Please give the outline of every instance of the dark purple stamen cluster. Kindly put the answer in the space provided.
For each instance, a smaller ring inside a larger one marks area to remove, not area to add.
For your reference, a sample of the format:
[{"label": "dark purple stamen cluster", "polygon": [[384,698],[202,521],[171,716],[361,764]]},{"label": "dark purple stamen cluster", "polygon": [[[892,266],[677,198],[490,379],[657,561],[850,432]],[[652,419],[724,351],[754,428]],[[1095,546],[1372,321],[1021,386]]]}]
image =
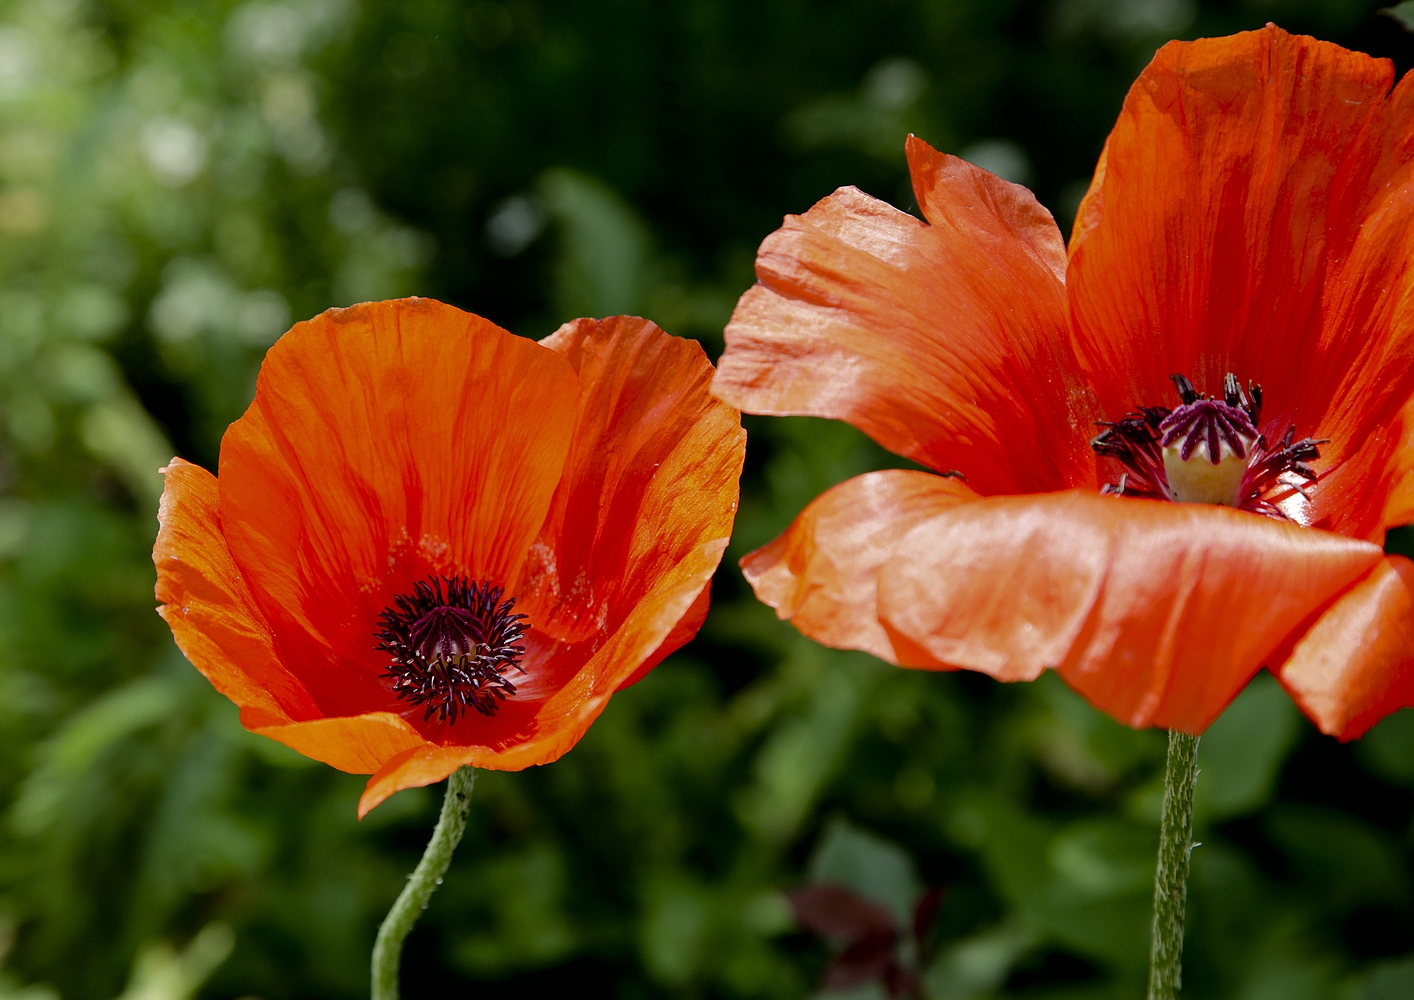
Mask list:
[{"label": "dark purple stamen cluster", "polygon": [[[1289,425],[1277,447],[1272,447],[1258,429],[1262,405],[1262,387],[1250,383],[1245,390],[1231,372],[1224,378],[1224,398],[1218,401],[1199,394],[1184,375],[1171,375],[1182,404],[1175,411],[1164,407],[1143,407],[1114,422],[1102,422],[1103,431],[1090,442],[1095,453],[1118,460],[1125,469],[1118,483],[1106,484],[1103,493],[1174,500],[1163,458],[1163,449],[1181,441],[1179,456],[1186,461],[1202,446],[1207,446],[1208,459],[1215,465],[1221,460],[1221,443],[1226,442],[1235,456],[1248,459],[1238,496],[1237,507],[1285,520],[1285,515],[1264,496],[1279,484],[1307,496],[1304,486],[1317,482],[1319,476],[1308,463],[1319,457],[1319,447],[1327,440],[1310,438],[1295,440],[1295,428]],[[1292,472],[1303,481],[1302,485],[1281,479],[1286,472]]]},{"label": "dark purple stamen cluster", "polygon": [[376,648],[391,655],[392,661],[386,673],[398,698],[426,707],[424,721],[436,714],[453,725],[469,708],[489,717],[499,708],[501,701],[517,692],[514,684],[503,675],[510,669],[520,670],[526,615],[513,613],[515,598],[502,601],[503,588],[462,578],[432,576],[415,584],[411,595],[400,595],[380,614]]},{"label": "dark purple stamen cluster", "polygon": [[1225,381],[1225,400],[1215,400],[1199,396],[1188,379],[1180,374],[1172,376],[1183,404],[1162,420],[1158,428],[1161,447],[1170,447],[1181,440],[1179,455],[1186,463],[1200,446],[1206,444],[1209,461],[1216,466],[1221,460],[1221,443],[1226,442],[1235,457],[1246,458],[1249,445],[1259,436],[1254,422],[1260,411],[1260,389],[1253,385],[1257,401],[1255,406],[1230,372]]}]

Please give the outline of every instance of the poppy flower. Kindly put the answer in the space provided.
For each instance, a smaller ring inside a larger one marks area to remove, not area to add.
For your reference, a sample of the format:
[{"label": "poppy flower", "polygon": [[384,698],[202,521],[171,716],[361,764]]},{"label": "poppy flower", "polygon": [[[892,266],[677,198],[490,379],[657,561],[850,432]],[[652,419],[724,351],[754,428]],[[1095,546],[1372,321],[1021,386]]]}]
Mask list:
[{"label": "poppy flower", "polygon": [[512,335],[483,319],[424,298],[338,308],[292,328],[265,356],[253,404],[223,437],[218,477],[177,458],[168,466],[156,545],[157,599],[181,650],[215,687],[239,706],[243,725],[343,771],[372,774],[359,806],[361,816],[396,790],[438,782],[461,765],[513,771],[559,758],[577,742],[616,690],[634,682],[695,633],[707,612],[710,578],[729,539],[745,445],[738,413],[709,395],[712,367],[696,343],[671,337],[646,320],[627,317],[571,322],[539,343]]},{"label": "poppy flower", "polygon": [[1382,552],[1385,530],[1414,518],[1414,82],[1395,83],[1391,63],[1269,27],[1261,31],[1162,47],[1129,92],[1079,209],[1068,249],[1050,215],[1027,190],[909,137],[906,153],[922,221],[849,187],[838,190],[764,240],[757,259],[758,283],[742,297],[731,320],[713,391],[745,412],[842,418],[929,471],[885,470],[849,480],[815,499],[783,535],[741,561],[758,597],[815,639],[920,669],[974,669],[1013,682],[1054,670],[1095,705],[1127,724],[1201,732],[1264,665],[1324,731],[1349,739],[1414,698],[1414,563]]}]

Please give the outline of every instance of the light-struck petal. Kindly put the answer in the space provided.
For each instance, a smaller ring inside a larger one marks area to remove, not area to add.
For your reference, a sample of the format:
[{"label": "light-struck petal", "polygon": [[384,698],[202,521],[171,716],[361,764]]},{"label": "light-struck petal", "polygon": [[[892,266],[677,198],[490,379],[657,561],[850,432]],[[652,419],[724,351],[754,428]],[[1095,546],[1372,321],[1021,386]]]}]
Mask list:
[{"label": "light-struck petal", "polygon": [[620,683],[619,690],[632,686],[644,678],[667,657],[681,648],[694,638],[707,617],[711,602],[711,580],[703,587],[686,612],[659,645],[638,667],[627,679]]},{"label": "light-struck petal", "polygon": [[1339,598],[1296,643],[1290,657],[1275,671],[1286,690],[1323,732],[1346,741],[1360,736],[1383,717],[1405,707],[1414,706],[1414,564],[1402,556],[1388,556],[1369,575]]},{"label": "light-struck petal", "polygon": [[801,216],[792,216],[761,245],[756,265],[759,282],[742,297],[730,321],[713,391],[746,412],[821,416],[848,420],[886,447],[939,471],[962,470],[979,494],[1049,490],[1095,482],[1095,462],[1087,447],[1096,413],[1081,380],[1066,332],[1063,241],[1049,214],[1027,190],[910,138],[907,149],[916,192],[926,223],[851,188],[841,189]]},{"label": "light-struck petal", "polygon": [[730,537],[746,440],[737,411],[709,394],[713,369],[697,342],[669,336],[649,321],[631,316],[575,320],[541,342],[566,357],[581,380],[583,394],[563,477],[529,559],[520,592],[538,627],[570,644],[613,632],[662,575],[701,548]]},{"label": "light-struck petal", "polygon": [[[1389,423],[1414,390],[1414,77],[1394,87],[1391,63],[1269,26],[1261,31],[1164,46],[1131,89],[1077,218],[1067,279],[1075,343],[1109,420],[1139,405],[1172,405],[1171,372],[1188,374],[1199,391],[1219,396],[1226,372],[1262,385],[1265,394],[1264,431],[1275,440],[1293,423],[1298,435],[1330,439],[1317,470],[1337,468]],[[1308,521],[1365,536],[1379,520],[1387,497],[1379,490],[1316,490]]]},{"label": "light-struck petal", "polygon": [[700,626],[707,586],[730,536],[746,442],[737,411],[709,395],[712,367],[697,343],[668,335],[648,321],[627,316],[568,323],[541,344],[568,360],[582,387],[563,474],[542,527],[527,556],[521,578],[509,589],[532,626],[516,694],[493,715],[449,727],[435,722],[418,727],[433,742],[479,747],[471,759],[478,767],[512,770],[553,760],[573,746],[614,693]]},{"label": "light-struck petal", "polygon": [[1069,493],[985,499],[937,513],[904,537],[879,576],[878,613],[905,665],[936,669],[964,668],[982,671],[1002,680],[1028,680],[1050,667],[1101,710],[1135,727],[1154,725],[1200,733],[1292,632],[1380,561],[1383,553],[1373,544],[1225,508]]},{"label": "light-struck petal", "polygon": [[278,661],[269,625],[253,600],[221,534],[217,478],[199,466],[175,457],[163,471],[166,482],[158,513],[160,527],[152,555],[157,572],[156,596],[160,615],[166,620],[181,651],[215,688],[240,707],[244,725],[266,725],[317,716],[318,709],[300,681]]},{"label": "light-struck petal", "polygon": [[428,745],[425,739],[401,716],[388,712],[374,712],[357,716],[324,718],[278,725],[251,727],[253,732],[285,744],[303,755],[350,773],[363,774],[379,771],[393,758],[410,750]]},{"label": "light-struck petal", "polygon": [[268,618],[284,623],[277,631],[280,658],[298,675],[327,715],[352,716],[396,707],[380,676],[387,664],[372,640],[379,614],[395,596],[434,572],[503,584],[513,579],[542,522],[561,473],[579,401],[578,380],[561,355],[449,306],[421,298],[335,309],[296,326],[267,353],[252,406],[223,438],[220,478],[222,524],[234,558]]},{"label": "light-struck petal", "polygon": [[743,573],[759,598],[806,635],[831,647],[860,649],[897,665],[899,657],[877,614],[877,577],[882,566],[891,558],[900,540],[919,524],[940,511],[979,498],[960,480],[917,471],[887,470],[858,476],[836,486],[814,500],[779,538],[741,559]]},{"label": "light-struck petal", "polygon": [[421,787],[439,782],[450,776],[458,767],[472,763],[476,757],[476,749],[460,746],[440,746],[424,743],[409,748],[392,757],[370,777],[358,804],[358,818],[362,818],[396,792],[406,788]]},{"label": "light-struck petal", "polygon": [[1380,527],[1390,528],[1414,523],[1414,400],[1410,400],[1400,412],[1398,420],[1392,424],[1387,432],[1395,442],[1388,462],[1389,476],[1388,498]]}]

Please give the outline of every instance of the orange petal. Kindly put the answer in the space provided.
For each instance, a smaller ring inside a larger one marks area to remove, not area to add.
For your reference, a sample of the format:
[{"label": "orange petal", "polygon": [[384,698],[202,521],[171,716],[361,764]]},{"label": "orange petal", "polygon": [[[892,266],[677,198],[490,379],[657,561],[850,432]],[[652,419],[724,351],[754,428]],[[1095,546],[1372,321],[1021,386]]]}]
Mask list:
[{"label": "orange petal", "polygon": [[746,442],[738,413],[709,394],[712,367],[696,342],[670,337],[645,319],[619,317],[571,322],[542,343],[568,360],[583,386],[569,454],[543,529],[531,547],[520,582],[511,589],[532,626],[517,692],[493,717],[454,727],[418,726],[434,743],[468,745],[474,752],[466,761],[479,767],[512,770],[553,760],[574,745],[614,692],[701,621],[684,619],[697,608],[729,538]]},{"label": "orange petal", "polygon": [[283,743],[302,754],[349,773],[366,774],[381,771],[390,760],[411,749],[427,745],[425,740],[401,716],[387,712],[374,712],[359,716],[316,719],[303,722],[257,727],[253,731]]},{"label": "orange petal", "polygon": [[470,763],[474,753],[467,748],[458,746],[444,747],[424,743],[410,748],[388,760],[384,767],[370,777],[358,805],[358,816],[360,820],[394,793],[402,789],[425,786],[444,780],[462,765]]},{"label": "orange petal", "polygon": [[907,148],[915,190],[926,224],[852,188],[841,189],[765,239],[757,256],[758,284],[742,297],[728,326],[714,392],[747,412],[822,416],[849,420],[889,449],[941,471],[962,470],[978,493],[1031,492],[1095,483],[1095,460],[1088,447],[1095,415],[1065,332],[1064,246],[1052,218],[1028,191],[910,137]]},{"label": "orange petal", "polygon": [[1372,572],[1335,602],[1296,643],[1291,655],[1275,672],[1292,697],[1323,732],[1347,741],[1358,737],[1386,715],[1414,704],[1414,564],[1399,555],[1383,559]]},{"label": "orange petal", "polygon": [[710,581],[702,589],[688,610],[658,647],[637,669],[629,678],[620,684],[618,690],[622,690],[637,683],[669,656],[694,638],[704,622],[710,608],[711,598],[711,586]]},{"label": "orange petal", "polygon": [[813,501],[781,536],[741,560],[743,573],[759,598],[806,635],[830,647],[860,649],[897,665],[899,658],[892,641],[877,618],[877,581],[880,568],[891,558],[900,540],[919,524],[940,512],[978,497],[961,481],[918,471],[888,470],[861,475],[834,487]]},{"label": "orange petal", "polygon": [[1217,506],[1166,503],[1069,492],[1041,496],[990,498],[936,513],[902,539],[879,575],[878,614],[906,666],[977,669],[1003,680],[1029,680],[1050,667],[1099,708],[1132,727],[1155,725],[1198,733],[1207,727],[1290,633],[1383,558],[1379,547],[1365,542]]},{"label": "orange petal", "polygon": [[[1200,391],[1219,395],[1226,371],[1263,385],[1266,431],[1274,439],[1294,423],[1298,435],[1333,439],[1317,469],[1337,467],[1390,420],[1414,391],[1414,168],[1408,150],[1414,135],[1414,79],[1407,78],[1391,91],[1394,70],[1388,62],[1269,27],[1256,32],[1164,46],[1131,89],[1077,220],[1067,281],[1077,348],[1110,420],[1140,404],[1172,404],[1171,372],[1187,373]],[[1378,493],[1342,499],[1370,507],[1374,515],[1350,514],[1355,522],[1378,520],[1387,498]],[[1336,517],[1334,502],[1317,489],[1313,524]]]},{"label": "orange petal", "polygon": [[662,573],[593,656],[537,712],[537,736],[486,759],[479,756],[470,761],[485,767],[513,770],[556,760],[575,745],[606,706],[612,694],[636,673],[638,666],[653,657],[697,602],[702,589],[718,566],[729,539],[724,536],[703,542]]},{"label": "orange petal", "polygon": [[278,662],[269,627],[235,566],[220,530],[218,480],[200,467],[175,457],[163,471],[166,482],[159,509],[160,528],[152,554],[157,572],[156,597],[160,604],[159,613],[170,626],[179,649],[216,689],[241,708],[242,721],[248,728],[315,716],[319,713],[305,687]]},{"label": "orange petal", "polygon": [[615,317],[600,321],[582,319],[566,325],[541,343],[565,356],[580,377],[583,395],[565,470],[520,589],[538,627],[569,643],[612,632],[664,573],[703,545],[730,537],[746,440],[738,412],[710,395],[712,367],[697,342],[669,336],[646,319]]},{"label": "orange petal", "polygon": [[396,707],[380,676],[385,663],[372,642],[379,612],[417,580],[437,572],[504,584],[512,581],[543,520],[561,473],[579,401],[578,380],[562,356],[457,309],[423,298],[334,309],[295,327],[267,353],[252,406],[223,439],[220,478],[222,521],[232,554],[277,633],[280,656],[308,687],[326,716],[352,716]]},{"label": "orange petal", "polygon": [[1414,523],[1414,400],[1410,400],[1401,411],[1398,421],[1391,427],[1390,432],[1395,441],[1389,464],[1390,472],[1389,496],[1381,527],[1390,528]]},{"label": "orange petal", "polygon": [[360,807],[365,812],[401,788],[421,786],[440,780],[463,764],[485,769],[514,771],[556,760],[576,744],[607,705],[611,696],[635,672],[635,667],[651,658],[694,606],[705,582],[719,563],[728,539],[720,538],[698,547],[658,579],[612,634],[604,638],[587,657],[573,646],[562,652],[562,663],[549,665],[550,670],[561,669],[565,663],[578,666],[566,678],[555,678],[553,695],[535,705],[520,697],[506,701],[500,711],[474,728],[446,730],[447,743],[408,750],[400,758],[390,759],[369,783]]}]

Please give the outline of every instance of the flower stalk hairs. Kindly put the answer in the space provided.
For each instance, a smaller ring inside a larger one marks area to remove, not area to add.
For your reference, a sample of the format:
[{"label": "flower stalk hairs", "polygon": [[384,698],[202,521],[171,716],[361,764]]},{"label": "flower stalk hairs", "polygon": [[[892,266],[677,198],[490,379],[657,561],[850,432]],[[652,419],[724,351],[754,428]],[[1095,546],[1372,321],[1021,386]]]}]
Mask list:
[{"label": "flower stalk hairs", "polygon": [[1349,740],[1414,698],[1414,563],[1381,551],[1386,529],[1414,519],[1414,81],[1395,82],[1391,64],[1271,27],[1253,33],[1163,46],[1130,90],[1065,245],[1053,219],[1028,191],[910,137],[906,150],[922,221],[847,187],[791,218],[760,246],[757,284],[742,297],[730,324],[713,392],[746,412],[838,417],[933,472],[890,470],[853,478],[815,499],[783,535],[741,562],[759,598],[818,642],[868,651],[903,667],[980,670],[1002,681],[1030,680],[1050,668],[1095,705],[1128,725],[1170,729],[1149,996],[1178,994],[1197,738],[1260,668],[1267,667],[1322,731]]},{"label": "flower stalk hairs", "polygon": [[437,885],[464,830],[475,768],[515,770],[556,760],[579,740],[616,690],[633,683],[695,634],[708,609],[710,579],[728,542],[745,450],[738,412],[709,395],[712,368],[699,346],[631,317],[574,321],[539,343],[514,336],[482,319],[427,299],[409,299],[336,309],[294,327],[266,354],[253,404],[223,437],[218,477],[176,458],[167,468],[155,554],[159,608],[186,657],[240,709],[243,726],[344,771],[371,775],[358,808],[362,816],[397,790],[450,779],[439,822],[426,853],[379,931],[372,966],[374,1000],[396,998],[401,943]]}]

